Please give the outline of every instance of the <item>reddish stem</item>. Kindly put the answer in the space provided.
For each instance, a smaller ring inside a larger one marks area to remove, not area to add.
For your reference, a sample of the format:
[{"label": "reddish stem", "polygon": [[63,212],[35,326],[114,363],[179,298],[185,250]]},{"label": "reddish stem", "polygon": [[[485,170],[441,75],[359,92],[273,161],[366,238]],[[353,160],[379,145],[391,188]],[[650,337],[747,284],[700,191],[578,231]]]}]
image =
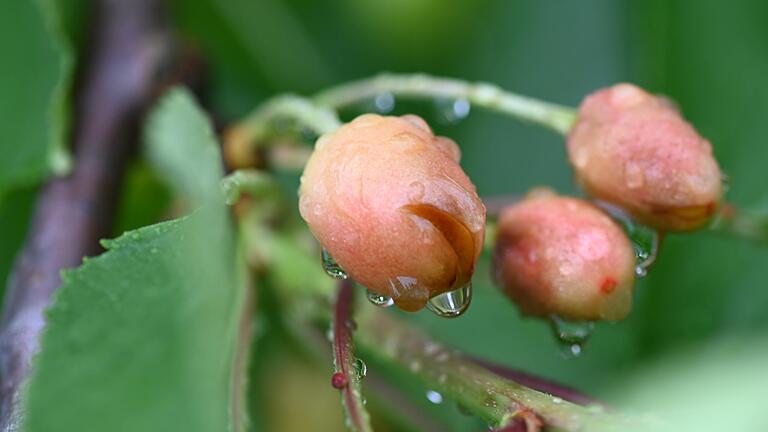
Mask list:
[{"label": "reddish stem", "polygon": [[335,307],[333,326],[333,344],[335,371],[332,377],[332,385],[341,390],[343,403],[352,431],[363,432],[372,430],[369,424],[369,418],[364,406],[360,392],[360,379],[359,372],[354,370],[354,347],[352,337],[352,330],[354,326],[351,316],[354,296],[354,283],[350,278],[340,281]]}]

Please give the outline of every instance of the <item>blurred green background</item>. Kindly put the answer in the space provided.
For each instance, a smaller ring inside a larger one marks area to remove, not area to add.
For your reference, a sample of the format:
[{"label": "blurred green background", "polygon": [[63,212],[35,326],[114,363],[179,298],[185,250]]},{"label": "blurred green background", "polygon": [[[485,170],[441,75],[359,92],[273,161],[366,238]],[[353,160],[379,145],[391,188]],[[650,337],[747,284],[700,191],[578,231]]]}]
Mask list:
[{"label": "blurred green background", "polygon": [[[309,94],[331,85],[384,72],[421,72],[464,79],[489,81],[522,94],[574,106],[590,91],[621,81],[631,81],[678,101],[684,114],[711,142],[723,170],[731,177],[730,201],[745,207],[768,204],[768,85],[768,2],[753,0],[726,2],[690,0],[583,0],[577,1],[537,0],[327,0],[176,0],[172,11],[180,36],[200,49],[209,69],[203,96],[209,110],[224,124],[236,120],[270,96],[285,92]],[[521,318],[515,308],[492,287],[487,257],[483,258],[475,282],[475,296],[470,310],[458,320],[444,320],[427,313],[408,316],[435,336],[474,355],[558,380],[607,399],[622,391],[628,377],[681,352],[711,352],[720,340],[737,338],[764,345],[768,328],[768,246],[706,232],[668,236],[656,265],[638,285],[633,313],[623,323],[599,324],[580,358],[564,359],[546,323]],[[394,113],[414,112],[426,117],[439,133],[454,138],[464,150],[462,164],[483,195],[524,193],[530,187],[544,184],[575,195],[561,137],[473,107],[468,118],[454,123],[444,117],[445,101],[395,103]],[[329,367],[313,364],[296,355],[296,350],[282,343],[280,332],[265,317],[260,342],[275,349],[258,350],[253,385],[264,390],[256,401],[254,427],[266,430],[335,430],[321,422],[339,422],[338,396],[327,383]],[[34,181],[8,190],[0,206],[0,276],[7,277],[7,268],[24,235],[35,191]],[[117,232],[155,221],[164,202],[151,192],[157,185],[138,163],[130,174]],[[480,430],[480,423],[459,414],[452,404],[429,406],[421,386],[410,384],[409,393],[415,402],[434,413],[446,430]],[[300,416],[290,415],[297,398],[313,398]],[[375,107],[372,102],[345,113],[346,118]],[[0,39],[8,39],[8,30],[0,27]],[[768,372],[755,378],[768,384]],[[688,354],[706,363],[706,355]],[[309,422],[318,429],[298,429]]]}]

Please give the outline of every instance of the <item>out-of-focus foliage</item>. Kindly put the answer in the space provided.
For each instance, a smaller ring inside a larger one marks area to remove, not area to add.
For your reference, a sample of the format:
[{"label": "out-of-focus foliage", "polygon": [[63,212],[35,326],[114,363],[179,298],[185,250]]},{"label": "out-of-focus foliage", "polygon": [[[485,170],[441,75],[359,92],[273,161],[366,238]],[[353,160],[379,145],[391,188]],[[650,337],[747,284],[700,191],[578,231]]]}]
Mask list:
[{"label": "out-of-focus foliage", "polygon": [[30,217],[36,191],[35,185],[50,174],[65,172],[69,165],[68,147],[70,115],[73,108],[70,96],[77,48],[82,44],[88,15],[88,0],[40,0],[36,1],[8,1],[0,3],[0,54],[3,66],[0,75],[0,169],[0,293],[4,292],[10,266],[23,240]]},{"label": "out-of-focus foliage", "polygon": [[0,94],[5,103],[0,103],[0,134],[3,138],[0,145],[3,156],[0,160],[0,194],[12,187],[32,183],[51,173],[63,173],[70,165],[67,150],[70,105],[68,97],[74,69],[74,54],[73,41],[68,33],[72,15],[63,16],[65,12],[71,12],[79,6],[79,1],[71,5],[63,5],[56,1],[47,0],[36,2],[3,2],[0,11],[0,53],[4,59],[3,74],[0,83]]},{"label": "out-of-focus foliage", "polygon": [[148,122],[148,148],[169,182],[195,204],[206,205],[191,216],[136,230],[104,243],[107,253],[85,262],[79,269],[65,273],[63,286],[48,314],[48,322],[29,392],[29,412],[26,431],[105,431],[169,430],[200,431],[225,430],[230,426],[232,401],[239,392],[232,387],[233,364],[246,278],[233,231],[218,193],[221,171],[219,154],[208,123],[187,93],[177,90],[165,97]]}]

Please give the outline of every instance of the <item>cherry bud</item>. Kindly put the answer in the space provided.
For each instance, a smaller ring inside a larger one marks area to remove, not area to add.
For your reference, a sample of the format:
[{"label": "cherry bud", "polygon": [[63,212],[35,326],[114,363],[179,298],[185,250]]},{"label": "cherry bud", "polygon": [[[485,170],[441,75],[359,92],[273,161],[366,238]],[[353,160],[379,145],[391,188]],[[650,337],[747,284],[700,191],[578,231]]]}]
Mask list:
[{"label": "cherry bud", "polygon": [[458,164],[460,153],[455,143],[449,139],[435,136],[427,124],[418,116],[388,117],[366,114],[319,139],[303,173],[300,191],[300,213],[317,239],[348,275],[375,293],[391,297],[396,305],[405,310],[414,311],[421,309],[431,297],[460,288],[469,282],[482,247],[485,222],[485,208],[476,193],[475,188]]},{"label": "cherry bud", "polygon": [[555,316],[570,320],[621,320],[630,312],[635,274],[635,258],[633,249],[623,230],[608,216],[595,206],[583,200],[560,196],[547,189],[535,189],[519,203],[503,210],[498,221],[498,230],[494,261],[497,282],[526,315],[548,317]]},{"label": "cherry bud", "polygon": [[693,230],[705,224],[715,213],[722,195],[721,172],[713,156],[710,143],[699,135],[666,98],[654,96],[631,84],[620,84],[600,90],[586,97],[580,108],[577,121],[568,138],[567,150],[578,181],[587,192],[594,197],[620,206],[641,222],[662,230]]}]

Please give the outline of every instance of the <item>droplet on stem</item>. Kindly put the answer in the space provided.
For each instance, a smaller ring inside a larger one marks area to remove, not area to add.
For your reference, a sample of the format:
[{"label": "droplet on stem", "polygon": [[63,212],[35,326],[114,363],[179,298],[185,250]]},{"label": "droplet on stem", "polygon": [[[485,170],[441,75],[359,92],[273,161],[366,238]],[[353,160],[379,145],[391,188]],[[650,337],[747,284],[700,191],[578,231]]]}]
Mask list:
[{"label": "droplet on stem", "polygon": [[393,94],[389,92],[385,92],[377,95],[374,99],[374,104],[378,112],[384,114],[391,112],[395,106],[395,99]]},{"label": "droplet on stem", "polygon": [[322,253],[322,262],[323,268],[327,275],[335,279],[346,279],[349,277],[346,273],[333,258],[328,252],[327,250],[323,248]]},{"label": "droplet on stem", "polygon": [[391,307],[394,303],[393,298],[373,292],[369,290],[367,292],[367,297],[370,302],[376,306],[381,307]]},{"label": "droplet on stem", "polygon": [[359,381],[366,377],[367,373],[367,366],[363,360],[359,358],[356,358],[353,363],[352,366],[354,370],[356,379]]},{"label": "droplet on stem", "polygon": [[426,395],[427,399],[434,404],[439,404],[443,402],[443,397],[439,392],[432,390],[427,390]]},{"label": "droplet on stem", "polygon": [[471,108],[470,102],[464,98],[459,98],[455,99],[438,99],[437,102],[438,108],[443,118],[449,123],[456,123],[466,118],[470,114]]},{"label": "droplet on stem", "polygon": [[469,283],[464,286],[455,290],[443,293],[430,299],[427,303],[427,308],[432,312],[441,317],[450,318],[458,317],[466,311],[471,301],[472,293],[472,285]]}]

